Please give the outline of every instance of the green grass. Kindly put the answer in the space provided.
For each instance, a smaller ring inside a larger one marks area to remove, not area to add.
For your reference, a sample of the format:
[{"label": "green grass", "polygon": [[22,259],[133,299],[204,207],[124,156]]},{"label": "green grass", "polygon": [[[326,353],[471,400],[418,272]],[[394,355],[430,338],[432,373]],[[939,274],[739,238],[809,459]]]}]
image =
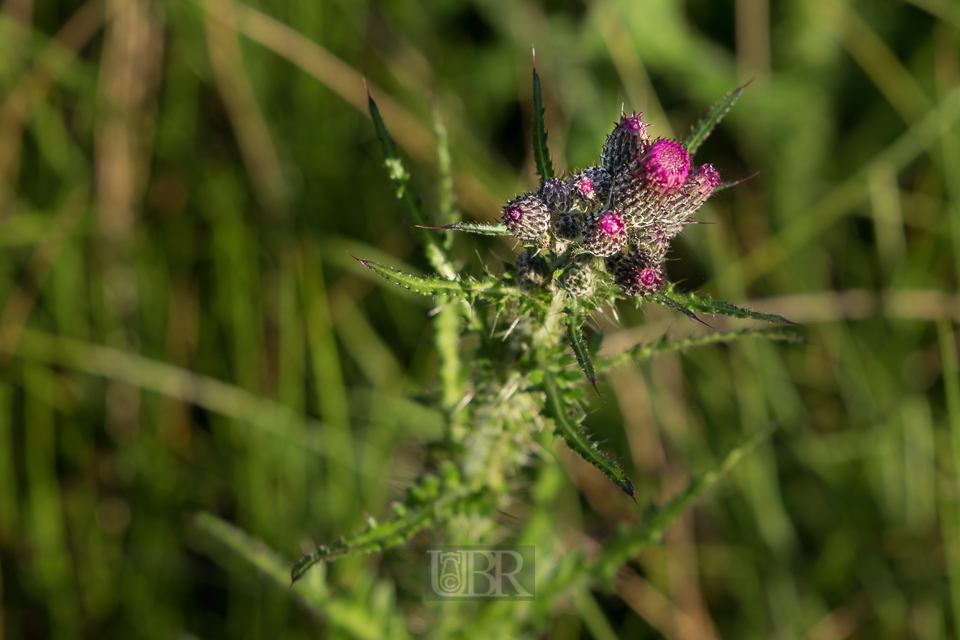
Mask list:
[{"label": "green grass", "polygon": [[[544,570],[563,575],[579,557],[685,492],[691,479],[713,468],[744,436],[778,420],[784,424],[611,583],[581,581],[522,610],[555,638],[951,638],[960,630],[960,536],[956,295],[960,271],[960,15],[949,1],[771,3],[769,23],[762,19],[765,0],[400,2],[169,0],[114,2],[5,3],[0,32],[0,638],[313,638],[451,637],[442,625],[510,619],[509,606],[424,608],[419,537],[407,548],[325,564],[291,589],[280,579],[298,557],[389,514],[389,506],[433,459],[425,443],[439,437],[445,417],[426,406],[457,373],[434,345],[433,304],[371,276],[349,253],[416,274],[432,268],[388,177],[364,92],[365,77],[428,215],[457,206],[466,220],[493,223],[504,201],[536,185],[529,47],[535,45],[552,161],[558,174],[592,162],[620,109],[643,111],[654,135],[683,137],[717,100],[753,77],[734,109],[696,154],[730,180],[760,174],[711,200],[671,254],[670,273],[680,292],[695,292],[796,321],[807,344],[713,344],[712,333],[748,331],[756,321],[704,316],[712,331],[653,304],[588,321],[587,342],[604,336],[588,427],[624,464],[640,507],[559,444],[543,438],[543,458],[515,489],[521,506],[501,515],[531,540],[561,539],[570,558]],[[477,278],[513,259],[510,239],[458,234],[450,250]],[[436,151],[434,104],[447,128],[454,204],[442,188],[447,159]],[[659,351],[664,334],[698,348]],[[237,557],[255,547],[258,569]],[[616,355],[638,345],[639,363]],[[107,21],[104,5],[126,10]]]}]

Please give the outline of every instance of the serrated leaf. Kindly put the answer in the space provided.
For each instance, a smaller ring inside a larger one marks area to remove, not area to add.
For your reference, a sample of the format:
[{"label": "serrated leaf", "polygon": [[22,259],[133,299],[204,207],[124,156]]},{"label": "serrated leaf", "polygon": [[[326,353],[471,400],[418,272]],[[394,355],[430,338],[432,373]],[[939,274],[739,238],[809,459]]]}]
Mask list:
[{"label": "serrated leaf", "polygon": [[451,511],[467,505],[478,499],[483,494],[460,489],[440,496],[419,508],[405,510],[403,514],[381,523],[370,522],[366,529],[329,546],[319,546],[315,552],[303,557],[295,563],[289,574],[294,584],[303,577],[309,569],[319,563],[356,555],[364,555],[381,551],[407,542],[418,532],[436,522]]},{"label": "serrated leaf", "polygon": [[601,451],[597,443],[593,442],[580,424],[583,418],[582,414],[578,419],[572,419],[568,414],[568,408],[573,408],[562,398],[553,374],[547,373],[544,377],[544,388],[547,398],[545,409],[554,421],[557,433],[563,438],[569,448],[598,469],[614,482],[618,488],[633,499],[634,491],[632,484],[617,461]]},{"label": "serrated leaf", "polygon": [[402,288],[427,296],[451,296],[470,299],[479,297],[492,300],[521,298],[521,293],[517,287],[507,285],[501,279],[489,275],[480,280],[467,280],[460,278],[450,280],[434,277],[422,277],[386,267],[375,262],[354,258],[362,265],[388,281]]},{"label": "serrated leaf", "polygon": [[748,338],[760,338],[775,342],[794,343],[806,343],[805,338],[794,333],[775,331],[760,331],[752,329],[744,329],[738,331],[714,333],[700,336],[670,340],[664,336],[658,341],[648,344],[640,344],[611,358],[599,360],[596,365],[596,371],[601,372],[626,363],[645,360],[659,353],[668,352],[680,352],[693,348],[716,344],[729,343]]},{"label": "serrated leaf", "polygon": [[[384,155],[384,164],[388,171],[390,179],[396,190],[396,195],[408,216],[415,226],[422,227],[430,224],[419,196],[413,188],[409,174],[405,168],[394,143],[389,135],[378,108],[368,91],[368,106],[378,139],[380,140]],[[433,267],[449,279],[455,275],[455,271],[446,253],[434,235],[418,230],[417,233],[421,241],[427,248],[427,255]]]},{"label": "serrated leaf", "polygon": [[423,229],[457,231],[460,231],[482,235],[493,236],[506,236],[511,235],[505,226],[499,223],[493,224],[489,224],[474,222],[458,222],[437,227],[430,226],[418,227]]},{"label": "serrated leaf", "polygon": [[[697,312],[723,315],[737,318],[761,320],[774,323],[787,324],[797,324],[779,315],[757,312],[739,307],[727,302],[714,300],[709,296],[700,296],[690,293],[682,294],[675,291],[671,287],[659,293],[653,300],[665,304],[673,303],[692,313]],[[669,302],[662,301],[660,298],[666,298]]]},{"label": "serrated leaf", "polygon": [[644,517],[639,525],[632,529],[621,529],[604,545],[604,549],[591,563],[591,572],[602,579],[609,580],[620,566],[636,556],[641,549],[660,540],[665,529],[680,515],[714,485],[757,445],[768,437],[780,426],[780,422],[774,422],[764,428],[746,436],[717,463],[710,469],[693,480],[686,491],[664,507],[655,511],[648,517]]},{"label": "serrated leaf", "polygon": [[541,178],[541,184],[546,180],[554,177],[554,170],[548,148],[541,84],[535,65],[535,50],[533,56],[533,89],[534,111],[533,142],[534,157],[538,174]]},{"label": "serrated leaf", "polygon": [[566,318],[567,336],[577,360],[581,368],[594,389],[598,391],[596,385],[596,375],[587,346],[583,338],[582,327],[587,317],[576,298],[572,298],[565,308]]},{"label": "serrated leaf", "polygon": [[684,144],[688,153],[693,156],[715,127],[730,111],[741,94],[749,84],[749,82],[729,93],[712,107],[706,116],[695,125]]}]

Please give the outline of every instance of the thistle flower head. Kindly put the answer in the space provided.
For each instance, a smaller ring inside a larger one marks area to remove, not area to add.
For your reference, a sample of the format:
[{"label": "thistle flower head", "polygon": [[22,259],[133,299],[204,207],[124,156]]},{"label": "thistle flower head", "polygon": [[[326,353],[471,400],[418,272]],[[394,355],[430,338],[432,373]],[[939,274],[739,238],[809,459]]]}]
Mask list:
[{"label": "thistle flower head", "polygon": [[617,174],[643,144],[647,143],[648,137],[646,131],[646,126],[641,119],[642,114],[633,113],[630,117],[622,113],[620,121],[615,126],[613,130],[604,143],[601,154],[601,161],[604,168],[611,174]]},{"label": "thistle flower head", "polygon": [[569,177],[568,182],[581,208],[585,210],[599,204],[605,203],[609,195],[612,184],[612,176],[603,166],[593,166]]},{"label": "thistle flower head", "polygon": [[575,196],[574,189],[566,182],[559,178],[551,178],[543,182],[539,192],[540,198],[550,211],[556,213],[566,213],[571,209],[574,203]]},{"label": "thistle flower head", "polygon": [[560,287],[575,297],[581,297],[589,295],[594,292],[594,281],[592,272],[588,264],[581,263],[577,263],[570,267],[567,271],[559,280]]},{"label": "thistle flower head", "polygon": [[589,216],[584,224],[584,239],[582,247],[585,252],[600,257],[607,257],[619,252],[626,245],[626,227],[619,211],[603,210]]},{"label": "thistle flower head", "polygon": [[634,251],[620,258],[615,267],[615,282],[623,291],[629,297],[650,295],[658,291],[664,286],[665,278],[661,262],[654,259],[651,255],[641,251]]},{"label": "thistle flower head", "polygon": [[515,264],[519,284],[522,290],[531,290],[539,286],[542,282],[547,271],[547,263],[540,255],[530,252],[525,252],[518,255]]},{"label": "thistle flower head", "polygon": [[695,168],[690,180],[695,186],[699,193],[705,193],[708,197],[722,182],[719,173],[712,164],[706,164]]},{"label": "thistle flower head", "polygon": [[504,208],[502,222],[512,234],[522,241],[527,242],[533,242],[542,236],[547,230],[550,218],[548,209],[540,200],[536,194],[526,193],[509,201]]},{"label": "thistle flower head", "polygon": [[582,225],[580,220],[576,215],[570,214],[566,214],[557,217],[553,224],[554,233],[558,240],[570,242],[576,240],[580,234]]},{"label": "thistle flower head", "polygon": [[674,193],[683,185],[689,174],[691,165],[689,155],[681,143],[671,140],[659,139],[654,144],[650,145],[639,160],[641,174],[646,181],[648,187],[664,195]]}]

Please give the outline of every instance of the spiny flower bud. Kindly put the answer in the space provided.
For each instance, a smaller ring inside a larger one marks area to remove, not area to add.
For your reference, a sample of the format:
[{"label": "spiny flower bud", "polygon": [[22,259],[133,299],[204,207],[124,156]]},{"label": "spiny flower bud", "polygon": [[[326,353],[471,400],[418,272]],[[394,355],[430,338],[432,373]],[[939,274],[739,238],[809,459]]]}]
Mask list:
[{"label": "spiny flower bud", "polygon": [[560,287],[575,297],[581,297],[589,295],[594,292],[594,283],[593,274],[588,264],[582,263],[576,263],[566,271],[559,281]]},{"label": "spiny flower bud", "polygon": [[676,212],[674,217],[680,222],[685,222],[691,218],[722,182],[718,171],[709,163],[696,168],[687,180],[682,189],[684,199]]},{"label": "spiny flower bud", "polygon": [[546,232],[549,224],[550,216],[546,207],[539,199],[536,194],[527,193],[510,200],[503,210],[502,222],[512,234],[522,241],[527,242],[534,242]]},{"label": "spiny flower bud", "polygon": [[585,220],[583,233],[584,239],[582,246],[585,252],[601,257],[611,256],[619,252],[624,246],[626,242],[626,229],[619,211],[602,210],[591,215]]},{"label": "spiny flower bud", "polygon": [[681,143],[671,140],[660,139],[647,148],[639,159],[642,175],[648,187],[665,195],[676,192],[683,184],[689,173],[691,164],[688,153]]},{"label": "spiny flower bud", "polygon": [[545,181],[540,188],[539,195],[541,200],[551,212],[558,213],[566,213],[572,208],[575,198],[575,194],[572,187],[563,180],[556,178],[550,178]]},{"label": "spiny flower bud", "polygon": [[682,225],[665,226],[658,223],[643,229],[638,233],[630,237],[629,244],[633,249],[649,256],[656,262],[662,261],[669,249],[670,240],[675,237],[676,233],[671,234],[675,226],[678,226],[682,231]]},{"label": "spiny flower bud", "polygon": [[522,290],[526,291],[534,289],[540,285],[547,271],[547,263],[541,256],[530,252],[525,252],[518,255],[515,264],[518,282]]},{"label": "spiny flower bud", "polygon": [[664,286],[665,278],[661,262],[656,261],[648,254],[638,251],[633,251],[620,259],[616,266],[614,281],[623,291],[629,297],[650,295],[658,291]]},{"label": "spiny flower bud", "polygon": [[568,182],[581,206],[585,211],[594,206],[603,205],[607,202],[612,184],[612,176],[603,166],[593,166],[569,177]]},{"label": "spiny flower bud", "polygon": [[555,236],[559,240],[570,242],[577,240],[581,232],[582,224],[578,216],[571,214],[566,214],[557,217],[553,224],[553,228]]},{"label": "spiny flower bud", "polygon": [[645,126],[641,119],[642,114],[634,114],[630,117],[622,113],[621,118],[605,141],[601,153],[601,162],[604,168],[612,175],[616,175],[637,151],[648,139]]}]

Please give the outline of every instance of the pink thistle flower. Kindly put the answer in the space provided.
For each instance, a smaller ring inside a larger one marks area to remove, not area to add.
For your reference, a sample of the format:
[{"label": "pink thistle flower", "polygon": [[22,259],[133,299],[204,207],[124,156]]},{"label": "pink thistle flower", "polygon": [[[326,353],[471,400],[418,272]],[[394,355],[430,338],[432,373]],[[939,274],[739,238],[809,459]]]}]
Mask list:
[{"label": "pink thistle flower", "polygon": [[653,189],[665,195],[673,193],[680,189],[686,180],[690,171],[691,165],[689,155],[681,143],[671,140],[660,139],[651,146],[640,159],[640,168],[649,188]]}]

